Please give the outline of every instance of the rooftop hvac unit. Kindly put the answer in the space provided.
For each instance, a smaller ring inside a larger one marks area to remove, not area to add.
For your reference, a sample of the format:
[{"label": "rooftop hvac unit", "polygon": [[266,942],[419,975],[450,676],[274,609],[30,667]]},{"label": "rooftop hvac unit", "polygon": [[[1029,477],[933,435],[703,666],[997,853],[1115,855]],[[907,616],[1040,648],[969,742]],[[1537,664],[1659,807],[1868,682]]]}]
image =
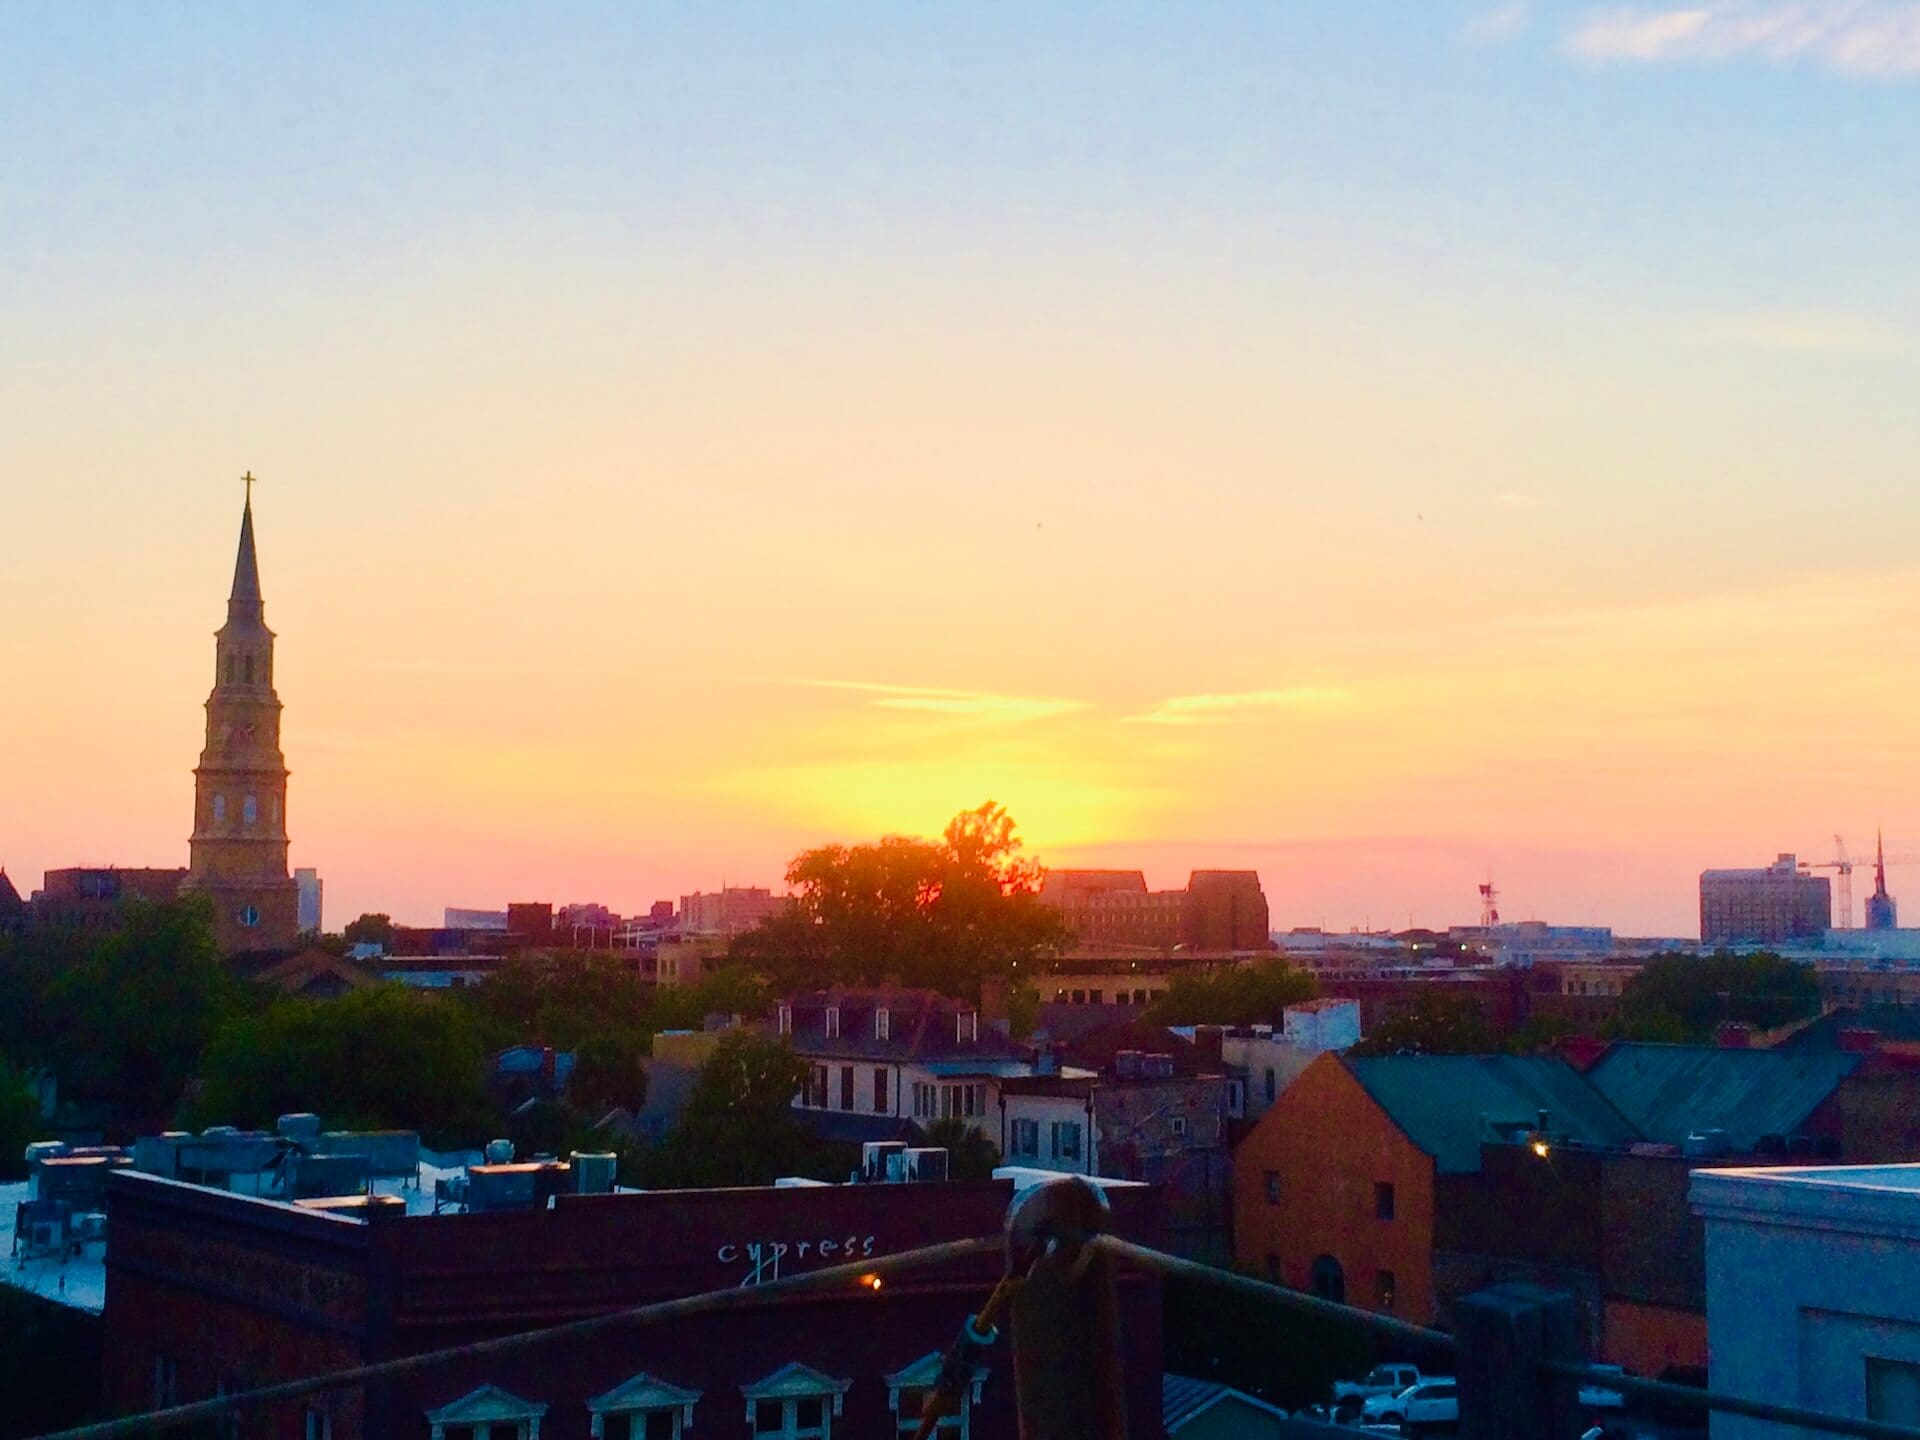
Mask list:
[{"label": "rooftop hvac unit", "polygon": [[587,1152],[573,1151],[571,1157],[575,1194],[612,1194],[615,1187],[618,1159],[616,1154],[609,1152]]},{"label": "rooftop hvac unit", "polygon": [[107,1231],[107,1217],[103,1212],[91,1211],[76,1216],[73,1221],[74,1239],[81,1243],[105,1243]]},{"label": "rooftop hvac unit", "polygon": [[315,1113],[302,1112],[280,1115],[276,1123],[277,1133],[284,1138],[305,1145],[310,1145],[319,1138],[321,1131],[320,1119]]},{"label": "rooftop hvac unit", "polygon": [[484,1149],[485,1160],[488,1165],[508,1164],[513,1161],[515,1151],[513,1141],[506,1139],[495,1139],[488,1142]]},{"label": "rooftop hvac unit", "polygon": [[201,1133],[201,1138],[211,1140],[226,1140],[236,1137],[241,1133],[237,1127],[230,1125],[216,1125],[205,1127]]},{"label": "rooftop hvac unit", "polygon": [[905,1183],[909,1178],[907,1146],[901,1144],[899,1150],[884,1157],[884,1183],[895,1184]]},{"label": "rooftop hvac unit", "polygon": [[469,1194],[469,1182],[465,1174],[450,1176],[436,1177],[434,1189],[434,1206],[436,1213],[443,1208],[455,1206],[465,1207]]},{"label": "rooftop hvac unit", "polygon": [[938,1147],[915,1147],[906,1149],[904,1153],[907,1180],[912,1183],[940,1182],[948,1179],[949,1161],[948,1150]]},{"label": "rooftop hvac unit", "polygon": [[346,1154],[299,1155],[294,1158],[291,1180],[292,1198],[299,1199],[345,1196],[365,1192],[370,1170],[365,1156]]},{"label": "rooftop hvac unit", "polygon": [[1685,1157],[1694,1158],[1723,1156],[1731,1153],[1732,1147],[1726,1131],[1717,1127],[1690,1133],[1683,1143],[1682,1152]]},{"label": "rooftop hvac unit", "polygon": [[865,1183],[884,1183],[894,1178],[890,1173],[891,1157],[903,1155],[907,1147],[902,1141],[863,1142],[862,1149],[861,1178]]},{"label": "rooftop hvac unit", "polygon": [[24,1157],[27,1164],[31,1167],[46,1159],[59,1157],[69,1153],[69,1146],[63,1141],[38,1141],[27,1144]]}]

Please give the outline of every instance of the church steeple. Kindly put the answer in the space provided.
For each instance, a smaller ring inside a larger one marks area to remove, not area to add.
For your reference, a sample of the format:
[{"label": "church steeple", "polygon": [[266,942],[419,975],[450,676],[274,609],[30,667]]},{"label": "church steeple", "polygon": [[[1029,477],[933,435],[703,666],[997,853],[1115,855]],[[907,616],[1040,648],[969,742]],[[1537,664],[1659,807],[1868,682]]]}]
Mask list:
[{"label": "church steeple", "polygon": [[258,569],[251,503],[251,488],[254,480],[249,471],[244,478],[247,488],[228,610],[229,621],[251,621],[265,623]]},{"label": "church steeple", "polygon": [[215,906],[216,940],[224,954],[291,947],[297,928],[296,888],[287,868],[286,794],[288,774],[279,744],[281,707],[273,683],[275,637],[264,621],[251,501],[253,477],[249,474],[226,622],[216,634],[214,685],[206,703],[206,742],[196,771],[196,805],[187,888],[208,894]]}]

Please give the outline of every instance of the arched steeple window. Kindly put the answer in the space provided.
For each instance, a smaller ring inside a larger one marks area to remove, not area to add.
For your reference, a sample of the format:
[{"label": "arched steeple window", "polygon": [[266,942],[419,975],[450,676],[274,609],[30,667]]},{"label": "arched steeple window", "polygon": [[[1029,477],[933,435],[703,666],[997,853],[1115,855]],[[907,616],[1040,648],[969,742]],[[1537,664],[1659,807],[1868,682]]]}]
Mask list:
[{"label": "arched steeple window", "polygon": [[236,658],[230,651],[225,657],[225,683],[232,684],[235,680]]},{"label": "arched steeple window", "polygon": [[250,651],[244,658],[244,683],[251,686],[254,682],[254,657]]},{"label": "arched steeple window", "polygon": [[213,796],[212,805],[212,818],[215,824],[224,824],[226,816],[226,806],[224,794],[217,793]]}]

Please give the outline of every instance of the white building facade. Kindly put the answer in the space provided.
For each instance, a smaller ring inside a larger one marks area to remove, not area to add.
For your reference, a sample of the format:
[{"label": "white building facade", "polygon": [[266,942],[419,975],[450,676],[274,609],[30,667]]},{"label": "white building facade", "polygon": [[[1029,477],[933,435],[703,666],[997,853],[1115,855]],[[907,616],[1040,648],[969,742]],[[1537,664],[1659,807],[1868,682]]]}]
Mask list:
[{"label": "white building facade", "polygon": [[[1690,1200],[1706,1225],[1707,1311],[1712,1387],[1741,1397],[1911,1426],[1920,1425],[1920,1164],[1700,1171],[1693,1176]],[[1775,1440],[1800,1430],[1717,1413],[1712,1419],[1712,1440]]]}]

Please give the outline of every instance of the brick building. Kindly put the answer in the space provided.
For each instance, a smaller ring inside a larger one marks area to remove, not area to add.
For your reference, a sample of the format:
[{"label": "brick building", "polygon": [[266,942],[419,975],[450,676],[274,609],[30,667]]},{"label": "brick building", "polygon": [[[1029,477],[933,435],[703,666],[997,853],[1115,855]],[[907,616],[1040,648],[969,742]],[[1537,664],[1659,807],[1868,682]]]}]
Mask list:
[{"label": "brick building", "polygon": [[[642,1303],[743,1286],[854,1258],[999,1232],[1014,1187],[1003,1181],[557,1196],[549,1208],[486,1214],[402,1214],[380,1219],[238,1195],[127,1173],[110,1180],[105,1322],[106,1390],[112,1409],[125,1412],[507,1334]],[[545,1440],[891,1436],[911,1433],[915,1407],[963,1317],[979,1308],[1001,1268],[995,1255],[886,1279],[651,1327],[613,1328],[565,1343],[452,1361],[360,1388],[251,1412],[245,1432],[265,1440]],[[1161,1334],[1157,1280],[1131,1273],[1120,1282],[1128,1416],[1141,1440],[1160,1434]],[[957,1433],[975,1440],[1013,1440],[1015,1421],[1010,1361],[1003,1346],[970,1394]],[[1152,1191],[1132,1188],[1111,1194],[1116,1230],[1152,1244],[1158,1239]]]},{"label": "brick building", "polygon": [[1268,904],[1256,871],[1202,870],[1192,872],[1185,889],[1149,891],[1143,872],[1126,870],[1049,870],[1038,893],[1041,901],[1059,908],[1077,943],[1084,948],[1227,953],[1271,950]]},{"label": "brick building", "polygon": [[189,872],[183,868],[72,867],[45,872],[42,888],[34,893],[30,904],[31,920],[36,925],[94,930],[112,929],[118,922],[123,903],[135,900],[161,904],[176,899]]}]

